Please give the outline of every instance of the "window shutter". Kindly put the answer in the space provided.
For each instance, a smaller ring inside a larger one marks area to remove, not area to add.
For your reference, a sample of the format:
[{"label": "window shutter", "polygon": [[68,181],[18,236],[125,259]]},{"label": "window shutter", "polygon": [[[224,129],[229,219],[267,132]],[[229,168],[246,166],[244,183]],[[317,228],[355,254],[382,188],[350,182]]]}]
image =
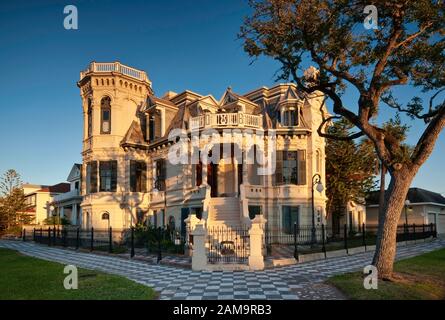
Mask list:
[{"label": "window shutter", "polygon": [[137,179],[136,178],[136,161],[132,160],[130,160],[130,191],[132,192],[136,192]]},{"label": "window shutter", "polygon": [[287,206],[282,206],[282,228],[283,228],[285,233],[289,233],[290,231],[290,224],[291,224],[289,211],[289,207]]},{"label": "window shutter", "polygon": [[195,180],[196,182],[196,186],[200,186],[202,183],[202,164],[200,161],[197,165],[196,163],[196,176]]},{"label": "window shutter", "polygon": [[115,160],[111,161],[110,160],[111,174],[111,191],[114,192],[116,191],[117,187],[117,161]]},{"label": "window shutter", "polygon": [[140,192],[147,192],[147,166],[146,162],[142,162],[141,160],[140,165],[141,184],[141,188]]},{"label": "window shutter", "polygon": [[277,185],[282,184],[283,180],[282,174],[283,176],[282,168],[283,162],[282,164],[283,158],[283,151],[277,151],[276,154],[276,168],[274,178],[275,181],[273,181],[274,183],[272,184]]},{"label": "window shutter", "polygon": [[306,185],[306,157],[305,150],[298,150],[298,184],[301,185]]},{"label": "window shutter", "polygon": [[90,193],[96,193],[97,191],[97,175],[98,171],[97,162],[95,161],[93,161],[89,163],[91,169],[90,170]]}]

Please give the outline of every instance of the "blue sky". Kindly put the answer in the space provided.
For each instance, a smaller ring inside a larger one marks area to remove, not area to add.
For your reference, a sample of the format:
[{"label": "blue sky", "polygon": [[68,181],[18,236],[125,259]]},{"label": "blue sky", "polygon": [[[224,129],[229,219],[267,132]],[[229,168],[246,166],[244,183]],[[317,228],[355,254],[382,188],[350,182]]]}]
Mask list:
[{"label": "blue sky", "polygon": [[[81,101],[76,83],[79,79],[79,73],[91,61],[118,61],[146,71],[151,79],[156,94],[161,95],[169,89],[178,92],[187,89],[204,94],[212,93],[218,100],[227,87],[231,86],[235,92],[243,93],[264,85],[269,86],[274,85],[275,73],[280,66],[271,59],[262,58],[250,65],[251,60],[243,51],[241,41],[237,40],[237,34],[244,17],[250,10],[246,2],[241,0],[207,1],[106,1],[90,0],[69,2],[61,1],[24,1],[4,2],[0,4],[0,86],[2,94],[0,101],[0,174],[11,167],[17,170],[25,182],[45,184],[53,184],[65,180],[74,162],[81,162],[82,124]],[[413,185],[445,193],[445,170],[442,170],[445,141],[443,133],[432,156],[420,171]],[[79,15],[79,30],[65,30],[63,26],[63,7],[68,4],[76,4]],[[408,120],[412,126],[409,142],[414,143],[423,128],[423,123]],[[345,97],[346,104],[353,106],[356,98],[352,93]],[[406,88],[399,93],[406,98],[412,94],[412,89]],[[390,114],[384,111],[381,120],[389,118]]]}]

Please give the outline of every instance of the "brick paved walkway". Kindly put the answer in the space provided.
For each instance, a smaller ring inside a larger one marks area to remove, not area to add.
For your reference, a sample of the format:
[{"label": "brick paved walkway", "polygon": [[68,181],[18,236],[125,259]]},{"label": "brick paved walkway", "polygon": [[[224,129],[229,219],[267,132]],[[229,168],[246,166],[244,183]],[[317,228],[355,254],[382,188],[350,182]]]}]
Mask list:
[{"label": "brick paved walkway", "polygon": [[[149,264],[145,262],[133,260],[128,260],[117,257],[99,255],[58,248],[49,247],[28,242],[8,241],[0,240],[0,247],[15,249],[27,255],[64,264],[71,264],[81,267],[121,275],[139,283],[152,287],[159,292],[161,299],[184,299],[191,300],[210,299],[214,300],[219,299],[339,299],[343,298],[337,290],[322,283],[326,279],[333,275],[359,270],[370,263],[372,256],[372,252],[361,253],[354,255],[310,262],[260,271],[212,272],[198,272],[182,268],[177,268],[170,266]],[[445,240],[437,240],[430,242],[417,244],[398,248],[397,259],[410,257],[434,250],[445,246]]]}]

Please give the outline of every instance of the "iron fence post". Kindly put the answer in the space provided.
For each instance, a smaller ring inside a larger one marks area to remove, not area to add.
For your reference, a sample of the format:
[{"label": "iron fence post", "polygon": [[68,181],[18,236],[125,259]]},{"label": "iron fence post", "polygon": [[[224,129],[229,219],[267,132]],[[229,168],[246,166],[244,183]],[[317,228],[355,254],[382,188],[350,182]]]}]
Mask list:
[{"label": "iron fence post", "polygon": [[415,244],[417,239],[416,230],[416,226],[414,222],[413,227],[413,236],[414,242]]},{"label": "iron fence post", "polygon": [[367,251],[366,238],[366,228],[365,223],[362,223],[362,236],[363,244],[365,252]]},{"label": "iron fence post", "polygon": [[134,245],[134,227],[131,227],[131,248],[130,257],[133,258],[135,254]]},{"label": "iron fence post", "polygon": [[327,257],[325,243],[325,226],[326,225],[322,224],[322,251],[324,254],[325,260]]},{"label": "iron fence post", "polygon": [[36,239],[36,231],[34,227],[33,229],[33,240],[35,243]]},{"label": "iron fence post", "polygon": [[346,251],[346,254],[349,254],[348,250],[347,235],[347,226],[348,225],[344,224],[344,247]]},{"label": "iron fence post", "polygon": [[77,227],[76,232],[76,250],[78,250],[80,246],[80,227]]},{"label": "iron fence post", "polygon": [[64,247],[67,247],[68,245],[67,240],[68,232],[67,228],[63,228],[62,230],[64,234]]},{"label": "iron fence post", "polygon": [[161,263],[160,262],[162,259],[162,249],[161,244],[162,238],[161,227],[158,227],[158,248],[157,252],[158,254],[157,259],[157,263]]},{"label": "iron fence post", "polygon": [[90,251],[93,251],[94,247],[94,229],[92,226],[91,231],[91,237],[90,241],[91,239],[90,247]]},{"label": "iron fence post", "polygon": [[52,237],[51,236],[51,228],[48,228],[48,246],[51,246]]},{"label": "iron fence post", "polygon": [[26,240],[26,230],[27,229],[23,228],[23,239],[24,243]]},{"label": "iron fence post", "polygon": [[404,232],[405,244],[407,245],[408,242],[409,232],[407,224],[404,224]]},{"label": "iron fence post", "polygon": [[57,245],[56,238],[56,227],[54,227],[53,232],[53,245],[56,246]]},{"label": "iron fence post", "polygon": [[297,237],[297,224],[298,223],[294,222],[294,227],[293,231],[294,239],[294,257],[297,262],[299,262],[298,244]]},{"label": "iron fence post", "polygon": [[266,222],[265,229],[265,237],[266,249],[267,255],[271,255],[272,251],[270,240],[272,240],[268,237],[270,237],[268,224]]},{"label": "iron fence post", "polygon": [[422,236],[424,240],[424,242],[426,242],[425,229],[425,225],[423,222],[422,227]]},{"label": "iron fence post", "polygon": [[112,253],[113,251],[112,235],[112,228],[110,225],[109,230],[109,253]]}]

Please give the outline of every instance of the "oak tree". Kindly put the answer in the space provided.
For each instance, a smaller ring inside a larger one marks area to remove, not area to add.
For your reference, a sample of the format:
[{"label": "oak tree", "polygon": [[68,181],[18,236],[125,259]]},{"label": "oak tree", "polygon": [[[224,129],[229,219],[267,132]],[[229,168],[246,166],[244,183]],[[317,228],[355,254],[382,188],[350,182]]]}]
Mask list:
[{"label": "oak tree", "polygon": [[[379,231],[373,263],[378,269],[380,278],[391,279],[396,249],[396,232],[399,219],[409,187],[420,168],[431,154],[441,131],[445,124],[445,102],[441,94],[445,89],[445,13],[443,0],[379,0],[375,1],[350,0],[251,0],[252,13],[245,20],[240,32],[240,37],[244,42],[244,49],[251,57],[268,56],[280,62],[281,66],[280,78],[293,80],[303,93],[321,92],[332,106],[333,115],[323,115],[324,120],[318,131],[324,137],[343,140],[349,140],[365,136],[372,142],[380,160],[390,174],[390,181],[382,212],[379,218]],[[412,149],[404,151],[396,136],[375,121],[383,108],[391,108],[425,123],[424,131]],[[345,118],[355,126],[356,131],[347,136],[338,136],[327,133],[325,127],[331,120]],[[410,86],[413,95],[408,103],[401,103],[400,91],[394,89],[401,86]],[[358,97],[355,106],[347,106],[342,95],[346,90],[355,90]],[[303,72],[309,60],[319,71],[305,76]],[[379,15],[369,17],[368,5],[373,5]],[[377,28],[368,29],[370,20],[377,18]],[[416,91],[422,91],[422,95],[416,95]]]}]

